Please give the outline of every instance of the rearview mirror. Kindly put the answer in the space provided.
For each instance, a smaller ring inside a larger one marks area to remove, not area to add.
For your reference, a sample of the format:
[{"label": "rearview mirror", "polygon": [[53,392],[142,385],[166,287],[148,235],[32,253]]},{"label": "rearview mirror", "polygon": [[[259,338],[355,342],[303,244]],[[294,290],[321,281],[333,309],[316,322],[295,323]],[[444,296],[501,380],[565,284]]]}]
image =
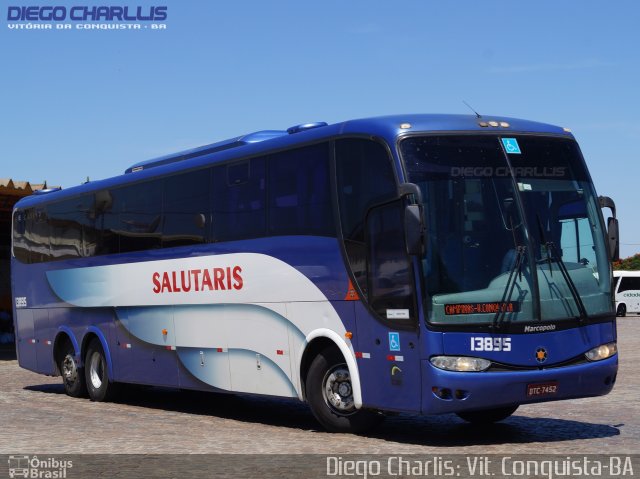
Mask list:
[{"label": "rearview mirror", "polygon": [[610,197],[600,196],[598,199],[601,208],[609,208],[613,215],[607,219],[607,231],[608,243],[610,258],[613,262],[619,260],[619,225],[616,216],[616,209],[615,202]]},{"label": "rearview mirror", "polygon": [[405,234],[406,250],[409,255],[423,256],[425,252],[424,238],[425,236],[425,229],[421,205],[417,204],[413,204],[405,206],[404,224]]},{"label": "rearview mirror", "polygon": [[619,226],[617,218],[609,217],[607,223],[608,243],[611,260],[615,261],[619,260]]}]

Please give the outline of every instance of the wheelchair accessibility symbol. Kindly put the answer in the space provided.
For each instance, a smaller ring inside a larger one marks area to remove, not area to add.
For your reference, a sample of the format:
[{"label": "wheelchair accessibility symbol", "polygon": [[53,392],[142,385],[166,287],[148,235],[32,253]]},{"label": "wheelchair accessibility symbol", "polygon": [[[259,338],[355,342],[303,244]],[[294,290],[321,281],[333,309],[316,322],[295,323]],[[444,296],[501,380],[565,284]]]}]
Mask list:
[{"label": "wheelchair accessibility symbol", "polygon": [[517,139],[513,138],[502,138],[502,142],[505,150],[508,154],[521,154],[521,152]]},{"label": "wheelchair accessibility symbol", "polygon": [[389,332],[389,347],[390,351],[399,351],[401,350],[400,345],[399,333],[397,332]]}]

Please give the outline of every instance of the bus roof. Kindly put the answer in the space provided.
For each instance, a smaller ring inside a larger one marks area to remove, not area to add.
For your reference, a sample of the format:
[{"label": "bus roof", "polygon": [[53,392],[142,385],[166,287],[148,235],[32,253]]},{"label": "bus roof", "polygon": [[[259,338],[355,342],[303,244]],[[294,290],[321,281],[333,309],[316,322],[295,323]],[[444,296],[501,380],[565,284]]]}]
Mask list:
[{"label": "bus roof", "polygon": [[289,148],[299,144],[310,143],[343,135],[362,135],[379,137],[394,145],[399,135],[422,132],[471,132],[503,134],[530,133],[541,133],[571,137],[569,130],[553,125],[519,119],[487,115],[480,117],[473,115],[428,114],[407,114],[351,120],[329,125],[321,122],[297,125],[286,130],[265,130],[244,135],[134,164],[126,170],[125,174],[102,180],[89,182],[82,185],[22,199],[16,206],[21,207],[28,207],[59,200],[97,190],[114,187],[172,173],[177,171],[200,168],[209,164],[227,161],[237,158],[256,156],[268,152]]},{"label": "bus roof", "polygon": [[620,270],[617,270],[613,271],[613,276],[616,277],[625,276],[636,277],[640,277],[640,271],[634,271]]}]

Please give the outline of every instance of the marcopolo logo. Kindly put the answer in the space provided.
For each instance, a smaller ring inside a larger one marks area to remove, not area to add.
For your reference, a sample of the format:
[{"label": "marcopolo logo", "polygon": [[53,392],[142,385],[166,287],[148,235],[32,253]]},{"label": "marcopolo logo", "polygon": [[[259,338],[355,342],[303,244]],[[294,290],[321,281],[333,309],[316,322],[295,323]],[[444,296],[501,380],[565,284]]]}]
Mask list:
[{"label": "marcopolo logo", "polygon": [[530,326],[528,325],[524,327],[524,332],[527,333],[535,333],[552,331],[556,330],[557,326],[554,324],[549,324],[545,325],[538,325]]},{"label": "marcopolo logo", "polygon": [[9,6],[7,10],[7,21],[40,21],[51,22],[74,21],[108,21],[131,22],[160,21],[165,21],[168,15],[166,6],[135,7],[123,6],[75,6],[68,8],[64,6]]},{"label": "marcopolo logo", "polygon": [[26,455],[11,455],[8,459],[9,478],[21,477],[28,478],[39,478],[62,479],[67,478],[67,470],[72,468],[73,464],[71,460],[62,460],[50,457],[44,459],[40,459],[36,456],[30,457]]}]

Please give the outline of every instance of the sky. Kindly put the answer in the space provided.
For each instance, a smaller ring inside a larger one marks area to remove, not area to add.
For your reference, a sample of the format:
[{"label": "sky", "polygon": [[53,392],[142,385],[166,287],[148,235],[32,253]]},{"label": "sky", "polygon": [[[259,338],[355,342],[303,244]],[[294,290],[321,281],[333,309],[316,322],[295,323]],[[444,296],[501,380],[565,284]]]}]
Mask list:
[{"label": "sky", "polygon": [[[635,194],[640,185],[640,6],[638,0],[600,1],[434,1],[324,0],[320,2],[289,1],[145,0],[0,0],[0,177],[66,187],[119,174],[137,162],[258,130],[279,129],[310,121],[338,122],[355,118],[404,113],[470,113],[463,100],[482,114],[522,118],[570,127],[579,142],[599,194],[613,197],[618,207],[623,257],[640,252],[640,233]],[[9,6],[99,6],[166,7],[167,18],[161,22],[135,22],[149,27],[138,30],[78,30],[79,21],[65,21],[74,28],[67,30],[14,29],[10,25],[31,23],[8,20]],[[167,29],[151,29],[150,23],[164,24]]]}]

